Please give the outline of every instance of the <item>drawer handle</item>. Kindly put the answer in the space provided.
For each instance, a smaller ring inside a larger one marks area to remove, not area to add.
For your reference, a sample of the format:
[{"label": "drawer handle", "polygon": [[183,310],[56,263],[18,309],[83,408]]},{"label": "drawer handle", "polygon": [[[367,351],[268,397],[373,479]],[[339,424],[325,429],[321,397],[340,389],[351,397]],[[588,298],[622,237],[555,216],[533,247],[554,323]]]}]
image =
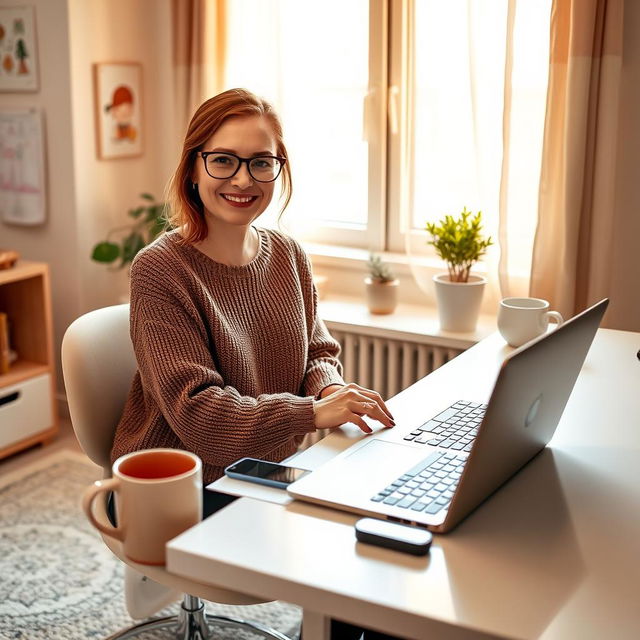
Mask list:
[{"label": "drawer handle", "polygon": [[11,393],[3,397],[0,397],[0,406],[16,401],[19,397],[21,392],[17,391],[12,393]]}]

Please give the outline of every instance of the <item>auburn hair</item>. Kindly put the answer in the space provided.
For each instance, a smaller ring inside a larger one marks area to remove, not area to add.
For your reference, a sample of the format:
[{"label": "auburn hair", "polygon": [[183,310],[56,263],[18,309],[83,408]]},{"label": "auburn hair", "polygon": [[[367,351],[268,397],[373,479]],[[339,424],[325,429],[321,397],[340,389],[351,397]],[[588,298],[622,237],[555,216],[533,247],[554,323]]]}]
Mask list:
[{"label": "auburn hair", "polygon": [[[233,117],[264,116],[271,122],[276,143],[276,155],[287,158],[280,119],[270,103],[245,89],[236,88],[225,91],[205,101],[195,112],[189,124],[185,138],[179,164],[169,183],[167,200],[169,204],[168,221],[172,227],[181,227],[181,232],[184,242],[195,243],[205,239],[208,232],[204,212],[204,208],[197,189],[193,185],[192,179],[194,166],[198,158],[197,154],[203,146],[225,121]],[[289,162],[284,163],[282,171],[281,198],[284,197],[281,214],[289,203],[292,193],[292,180]]]}]

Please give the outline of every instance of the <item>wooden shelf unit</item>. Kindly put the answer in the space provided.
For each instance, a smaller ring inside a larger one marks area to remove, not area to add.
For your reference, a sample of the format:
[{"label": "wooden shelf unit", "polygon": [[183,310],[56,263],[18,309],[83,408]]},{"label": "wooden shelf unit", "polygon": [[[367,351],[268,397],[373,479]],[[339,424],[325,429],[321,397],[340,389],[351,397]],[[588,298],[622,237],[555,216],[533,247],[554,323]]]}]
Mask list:
[{"label": "wooden shelf unit", "polygon": [[0,374],[0,459],[25,448],[50,441],[59,430],[55,400],[55,367],[53,355],[53,337],[49,269],[46,263],[18,261],[14,267],[0,271],[0,312],[7,313],[11,348],[18,354],[18,359],[11,364],[8,373]]}]

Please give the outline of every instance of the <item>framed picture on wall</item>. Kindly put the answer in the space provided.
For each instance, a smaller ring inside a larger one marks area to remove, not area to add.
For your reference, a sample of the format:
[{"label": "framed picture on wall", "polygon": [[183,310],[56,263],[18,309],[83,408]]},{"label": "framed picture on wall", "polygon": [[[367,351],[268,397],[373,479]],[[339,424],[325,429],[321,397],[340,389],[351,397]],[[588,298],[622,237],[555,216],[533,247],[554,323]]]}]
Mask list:
[{"label": "framed picture on wall", "polygon": [[93,64],[94,82],[97,155],[99,159],[114,159],[141,156],[143,152],[142,89],[142,67],[140,63],[124,62],[110,62]]},{"label": "framed picture on wall", "polygon": [[38,90],[38,62],[36,40],[34,11],[33,7],[27,6],[20,7],[0,7],[0,91],[9,91],[13,92]]}]

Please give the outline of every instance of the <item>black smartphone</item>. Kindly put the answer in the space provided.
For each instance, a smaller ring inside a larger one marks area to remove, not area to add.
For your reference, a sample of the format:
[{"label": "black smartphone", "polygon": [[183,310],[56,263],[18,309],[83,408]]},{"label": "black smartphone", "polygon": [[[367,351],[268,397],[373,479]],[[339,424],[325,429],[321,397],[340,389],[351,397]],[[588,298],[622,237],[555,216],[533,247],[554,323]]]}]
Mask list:
[{"label": "black smartphone", "polygon": [[237,461],[225,469],[225,474],[232,478],[253,482],[265,485],[284,489],[290,484],[310,472],[310,470],[287,466],[282,464],[247,457]]},{"label": "black smartphone", "polygon": [[356,522],[355,527],[356,537],[358,541],[388,548],[416,555],[425,555],[431,546],[432,535],[428,530],[413,526],[372,518],[362,518]]}]

